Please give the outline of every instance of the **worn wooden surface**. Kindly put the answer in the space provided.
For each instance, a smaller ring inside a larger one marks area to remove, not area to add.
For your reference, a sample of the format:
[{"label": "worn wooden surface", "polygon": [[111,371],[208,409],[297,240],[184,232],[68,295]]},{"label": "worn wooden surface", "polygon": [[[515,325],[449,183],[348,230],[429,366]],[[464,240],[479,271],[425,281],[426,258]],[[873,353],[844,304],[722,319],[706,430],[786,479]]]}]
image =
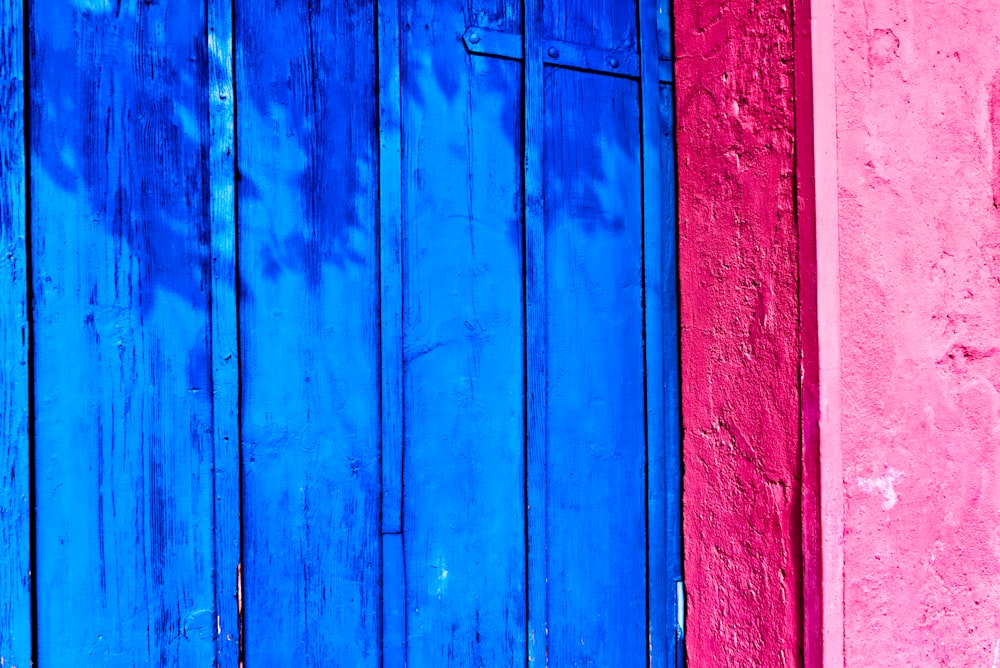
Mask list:
[{"label": "worn wooden surface", "polygon": [[549,658],[551,665],[639,665],[646,660],[646,537],[643,360],[641,176],[639,161],[638,105],[635,82],[567,71],[554,71],[546,78],[545,209],[547,272],[546,318],[548,322],[547,470],[548,510],[546,545],[548,550]]},{"label": "worn wooden surface", "polygon": [[665,0],[639,0],[640,96],[642,131],[643,209],[643,274],[646,429],[647,548],[649,666],[656,668],[683,664],[683,620],[678,616],[684,612],[680,510],[681,502],[679,471],[681,422],[680,417],[679,377],[677,256],[676,195],[673,86],[659,83],[659,58],[669,56],[670,32],[669,3]]},{"label": "worn wooden surface", "polygon": [[523,26],[523,96],[522,124],[524,135],[524,197],[523,236],[524,240],[525,386],[525,530],[527,585],[527,660],[530,665],[545,665],[548,660],[548,568],[547,529],[548,514],[546,402],[547,322],[545,311],[546,275],[544,191],[544,46],[545,28],[542,0],[525,0]]},{"label": "worn wooden surface", "polygon": [[375,14],[373,2],[276,3],[257,1],[238,4],[236,15],[236,62],[242,395],[244,563],[243,599],[246,665],[328,665],[334,656],[340,665],[378,666],[380,585],[379,346],[377,203],[377,126]]},{"label": "worn wooden surface", "polygon": [[211,665],[214,657],[213,475],[209,239],[203,159],[207,128],[205,3],[93,5],[57,1],[33,4],[31,44],[31,197],[34,310],[34,355],[38,660],[40,665]]},{"label": "worn wooden surface", "polygon": [[523,390],[519,99],[520,82],[517,62],[469,57],[458,38],[467,28],[467,16],[477,16],[508,30],[518,30],[520,17],[516,3],[411,0],[402,4],[403,216],[403,314],[405,424],[403,529],[406,563],[407,658],[411,666],[466,665],[511,665],[524,659]]},{"label": "worn wooden surface", "polygon": [[0,473],[0,541],[5,546],[0,565],[0,665],[27,668],[31,659],[32,637],[30,565],[30,539],[29,388],[29,345],[26,235],[27,213],[23,54],[24,44],[22,2],[3,0],[0,4]]},{"label": "worn wooden surface", "polygon": [[240,660],[241,635],[239,603],[241,546],[241,488],[239,403],[240,395],[236,247],[236,158],[233,31],[231,4],[223,0],[211,0],[207,3],[209,127],[208,147],[209,211],[211,230],[211,309],[213,416],[213,468],[215,607],[216,662],[220,666],[232,666]]},{"label": "worn wooden surface", "polygon": [[406,571],[402,531],[403,505],[403,446],[404,442],[403,347],[402,200],[402,160],[401,33],[399,0],[380,0],[377,4],[378,83],[379,89],[379,242],[381,417],[380,449],[381,467],[381,520],[382,542],[381,567],[381,645],[383,666],[401,666],[406,664]]},{"label": "worn wooden surface", "polygon": [[[23,68],[20,8],[0,0],[1,71],[9,73],[0,143],[4,245],[11,278],[0,291],[4,462],[13,472],[0,497],[0,531],[13,550],[0,566],[0,653],[6,665],[27,665],[32,653],[30,479],[35,475],[38,665],[348,665],[352,666],[675,665],[680,568],[675,253],[671,87],[658,82],[670,27],[662,7],[597,0],[416,0],[206,3],[83,4],[67,0],[31,8],[29,68]],[[640,56],[641,76],[567,69],[546,45],[550,39]],[[508,33],[524,47],[501,58],[467,52],[461,37],[475,26]],[[29,388],[34,397],[34,470],[29,469]],[[23,115],[23,73],[29,76],[29,115]],[[24,118],[30,120],[30,161],[24,156]],[[34,340],[26,316],[34,298]]]}]

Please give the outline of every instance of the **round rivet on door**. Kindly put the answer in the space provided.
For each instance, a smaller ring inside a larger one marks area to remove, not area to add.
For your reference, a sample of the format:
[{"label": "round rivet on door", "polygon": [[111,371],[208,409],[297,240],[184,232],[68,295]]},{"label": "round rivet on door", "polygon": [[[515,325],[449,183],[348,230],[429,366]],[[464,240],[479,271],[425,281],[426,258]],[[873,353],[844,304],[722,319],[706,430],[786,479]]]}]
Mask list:
[{"label": "round rivet on door", "polygon": [[555,59],[559,57],[559,52],[557,48],[555,47],[549,47],[548,51],[547,52],[549,57]]},{"label": "round rivet on door", "polygon": [[478,44],[481,40],[480,34],[473,32],[468,37],[468,42],[471,44]]},{"label": "round rivet on door", "polygon": [[618,59],[614,57],[610,57],[612,58],[609,58],[608,63],[612,69],[616,69],[618,68],[620,64]]}]

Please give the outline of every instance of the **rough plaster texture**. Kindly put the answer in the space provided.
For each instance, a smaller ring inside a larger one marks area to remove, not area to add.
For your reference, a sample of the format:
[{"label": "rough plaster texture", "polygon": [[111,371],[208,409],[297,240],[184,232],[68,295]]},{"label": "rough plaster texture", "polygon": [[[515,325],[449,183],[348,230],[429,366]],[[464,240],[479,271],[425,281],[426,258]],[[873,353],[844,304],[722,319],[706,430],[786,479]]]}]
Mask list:
[{"label": "rough plaster texture", "polygon": [[841,304],[842,439],[845,510],[844,561],[845,661],[847,666],[1000,666],[1000,350],[1000,80],[1000,28],[995,0],[834,0]]},{"label": "rough plaster texture", "polygon": [[689,595],[687,649],[692,666],[792,666],[801,664],[802,576],[800,506],[798,241],[795,211],[795,109],[791,5],[779,0],[712,0],[675,5],[675,28],[678,123],[682,386],[685,474],[684,478],[685,572]]}]

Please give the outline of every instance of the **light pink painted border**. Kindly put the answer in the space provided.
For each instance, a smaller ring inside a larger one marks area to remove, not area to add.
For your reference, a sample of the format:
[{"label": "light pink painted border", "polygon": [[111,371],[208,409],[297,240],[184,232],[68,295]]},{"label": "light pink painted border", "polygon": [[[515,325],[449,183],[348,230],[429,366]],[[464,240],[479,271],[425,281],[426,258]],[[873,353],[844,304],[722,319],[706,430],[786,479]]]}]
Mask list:
[{"label": "light pink painted border", "polygon": [[840,365],[840,302],[839,279],[838,191],[836,132],[834,30],[834,0],[811,0],[811,43],[813,94],[813,139],[814,151],[817,263],[816,267],[820,406],[820,473],[822,541],[822,584],[824,604],[822,614],[823,649],[822,665],[826,668],[842,668],[844,664],[844,496],[841,442]]},{"label": "light pink painted border", "polygon": [[801,383],[803,494],[802,514],[803,556],[803,657],[806,668],[841,668],[844,664],[844,600],[843,573],[844,497],[840,440],[839,265],[833,0],[796,0],[794,20],[795,43],[797,212],[799,235],[799,274],[801,319],[802,373]]}]

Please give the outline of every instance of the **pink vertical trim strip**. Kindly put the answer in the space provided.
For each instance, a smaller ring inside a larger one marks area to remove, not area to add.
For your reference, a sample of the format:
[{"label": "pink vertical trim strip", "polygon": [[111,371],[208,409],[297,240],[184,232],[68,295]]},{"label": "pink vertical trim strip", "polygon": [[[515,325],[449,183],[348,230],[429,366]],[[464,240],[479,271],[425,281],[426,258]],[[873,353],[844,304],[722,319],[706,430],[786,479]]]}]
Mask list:
[{"label": "pink vertical trim strip", "polygon": [[844,492],[841,442],[840,363],[840,307],[837,164],[834,37],[834,0],[812,0],[811,37],[813,96],[813,140],[815,156],[816,252],[817,304],[820,407],[820,466],[822,545],[822,584],[824,601],[822,619],[824,668],[842,668],[844,664]]},{"label": "pink vertical trim strip", "polygon": [[818,668],[822,664],[824,591],[822,586],[823,572],[821,538],[820,396],[818,290],[818,262],[816,188],[815,171],[814,115],[811,7],[811,0],[794,0],[793,19],[795,61],[795,124],[796,214],[798,233],[799,334],[800,338],[800,437],[802,482],[800,543],[802,563],[803,665],[807,668]]}]

